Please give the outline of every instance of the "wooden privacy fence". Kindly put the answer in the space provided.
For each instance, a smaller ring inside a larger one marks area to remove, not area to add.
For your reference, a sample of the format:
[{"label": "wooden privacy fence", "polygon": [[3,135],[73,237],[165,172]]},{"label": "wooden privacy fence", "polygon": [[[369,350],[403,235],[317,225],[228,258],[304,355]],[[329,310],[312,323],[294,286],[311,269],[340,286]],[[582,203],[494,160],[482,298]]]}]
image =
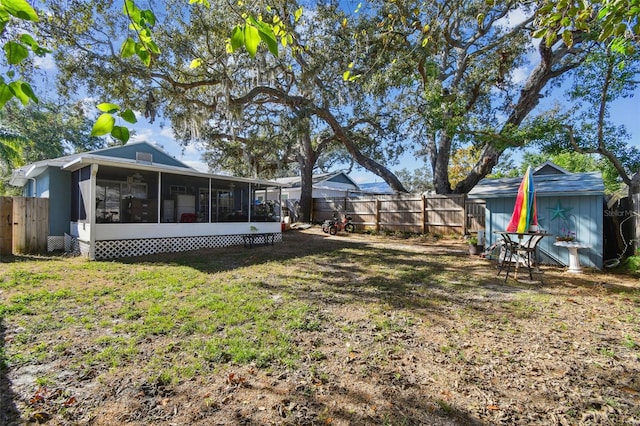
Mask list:
[{"label": "wooden privacy fence", "polygon": [[354,224],[361,229],[372,229],[376,231],[394,231],[420,233],[447,234],[464,234],[484,229],[484,203],[466,199],[466,195],[431,195],[427,196],[412,194],[395,194],[388,195],[328,198],[324,199],[314,199],[312,217],[313,222],[321,222],[332,217],[336,211],[340,217],[346,214],[350,215]]},{"label": "wooden privacy fence", "polygon": [[15,197],[0,197],[0,255],[6,255],[24,253],[39,253],[46,252],[49,227],[48,216],[49,199],[45,198]]}]

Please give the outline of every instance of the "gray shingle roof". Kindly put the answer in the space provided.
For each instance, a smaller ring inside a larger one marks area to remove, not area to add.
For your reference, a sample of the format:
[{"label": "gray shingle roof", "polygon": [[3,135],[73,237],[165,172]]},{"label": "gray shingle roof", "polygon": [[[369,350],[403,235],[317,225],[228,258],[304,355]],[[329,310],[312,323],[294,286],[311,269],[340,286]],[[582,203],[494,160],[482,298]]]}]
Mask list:
[{"label": "gray shingle roof", "polygon": [[[533,178],[537,196],[543,196],[547,195],[558,196],[562,195],[569,196],[604,194],[604,184],[600,172],[590,172],[588,173],[552,174],[534,175]],[[516,195],[520,184],[522,180],[522,176],[517,178],[483,179],[468,194],[469,198],[478,198],[482,199],[491,198],[498,198]]]}]

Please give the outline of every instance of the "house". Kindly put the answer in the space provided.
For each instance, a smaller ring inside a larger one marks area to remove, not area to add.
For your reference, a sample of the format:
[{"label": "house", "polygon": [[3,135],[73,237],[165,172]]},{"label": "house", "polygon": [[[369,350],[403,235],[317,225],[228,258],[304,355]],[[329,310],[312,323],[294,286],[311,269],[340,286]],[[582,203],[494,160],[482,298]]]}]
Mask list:
[{"label": "house", "polygon": [[281,241],[281,216],[279,198],[267,203],[265,194],[269,191],[279,194],[279,189],[284,185],[275,182],[202,173],[175,159],[156,146],[146,142],[139,142],[37,162],[15,170],[10,181],[12,185],[22,187],[24,196],[49,198],[49,249],[71,248],[92,259],[105,259],[242,244],[242,235],[252,232],[275,233],[275,241]]},{"label": "house", "polygon": [[387,182],[381,181],[383,182],[376,182],[360,183],[359,186],[362,191],[364,195],[391,195],[396,193],[389,185]]},{"label": "house", "polygon": [[[579,250],[580,265],[601,269],[603,265],[604,239],[603,231],[604,215],[604,184],[600,173],[571,173],[549,161],[534,170],[533,177],[537,202],[537,212],[540,229],[555,236],[572,233],[577,241],[591,247]],[[512,214],[518,189],[523,178],[483,179],[468,193],[468,198],[485,200],[485,233],[487,246],[492,244],[499,237],[494,232],[506,229]],[[555,237],[543,238],[538,247],[540,259],[543,263],[569,265],[568,249],[554,245]]]},{"label": "house", "polygon": [[[322,199],[348,196],[353,193],[362,193],[359,187],[345,172],[333,172],[329,173],[317,174],[312,176],[312,198],[317,199]],[[301,176],[293,177],[279,178],[275,181],[286,186],[282,188],[282,199],[286,204],[289,210],[290,215],[295,222],[298,219],[297,214],[297,205],[299,202],[301,194]]]}]

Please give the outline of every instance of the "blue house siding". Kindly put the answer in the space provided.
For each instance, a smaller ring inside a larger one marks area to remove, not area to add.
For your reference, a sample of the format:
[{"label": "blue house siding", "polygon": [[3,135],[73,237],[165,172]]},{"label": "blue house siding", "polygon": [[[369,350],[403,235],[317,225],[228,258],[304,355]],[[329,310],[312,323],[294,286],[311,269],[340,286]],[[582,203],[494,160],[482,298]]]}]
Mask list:
[{"label": "blue house siding", "polygon": [[48,170],[50,183],[49,192],[49,235],[56,236],[60,236],[70,232],[71,210],[71,173],[57,169],[49,168]]},{"label": "blue house siding", "polygon": [[[579,250],[580,260],[581,265],[601,269],[603,265],[603,204],[604,200],[602,195],[563,196],[545,196],[537,195],[537,207],[539,223],[541,229],[553,235],[542,240],[539,246],[539,254],[543,263],[560,263],[568,265],[568,249],[554,246],[555,236],[562,233],[563,228],[567,228],[576,233],[576,240],[585,244],[590,244],[592,248]],[[515,202],[515,197],[486,198],[486,237],[491,245],[498,237],[494,232],[506,229],[512,214]],[[564,214],[567,219],[558,214],[558,210]]]},{"label": "blue house siding", "polygon": [[171,166],[184,168],[185,166],[182,162],[157,149],[152,146],[145,143],[134,143],[112,148],[94,152],[97,155],[122,159],[136,160],[136,152],[142,152],[147,153],[152,155],[154,164],[161,164]]}]

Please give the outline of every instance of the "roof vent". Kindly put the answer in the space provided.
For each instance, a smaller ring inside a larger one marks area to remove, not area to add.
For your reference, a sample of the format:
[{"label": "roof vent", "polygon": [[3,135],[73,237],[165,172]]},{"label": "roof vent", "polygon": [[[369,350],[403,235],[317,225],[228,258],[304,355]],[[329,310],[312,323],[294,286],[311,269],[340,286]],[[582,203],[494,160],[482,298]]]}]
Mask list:
[{"label": "roof vent", "polygon": [[146,164],[151,164],[153,160],[153,156],[151,153],[143,152],[136,152],[136,162]]}]

